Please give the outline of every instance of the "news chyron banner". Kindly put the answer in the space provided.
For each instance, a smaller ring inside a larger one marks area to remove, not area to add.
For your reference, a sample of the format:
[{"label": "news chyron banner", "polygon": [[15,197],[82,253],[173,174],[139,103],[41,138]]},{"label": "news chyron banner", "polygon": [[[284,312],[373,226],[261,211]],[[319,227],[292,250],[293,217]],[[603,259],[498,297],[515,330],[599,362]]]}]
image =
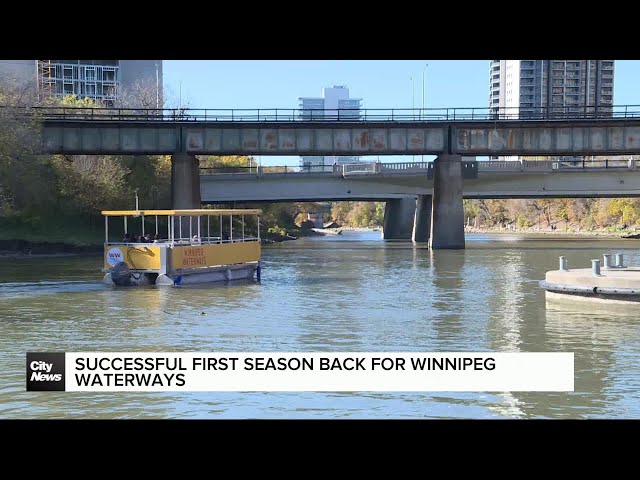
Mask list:
[{"label": "news chyron banner", "polygon": [[574,390],[574,353],[540,353],[448,352],[444,353],[394,352],[287,353],[261,352],[222,353],[144,352],[96,352],[50,353],[26,353],[26,391],[83,391],[87,392],[168,391],[276,391],[280,392],[313,391],[347,392],[362,391],[390,392],[465,391],[501,392],[514,391],[569,392]]}]

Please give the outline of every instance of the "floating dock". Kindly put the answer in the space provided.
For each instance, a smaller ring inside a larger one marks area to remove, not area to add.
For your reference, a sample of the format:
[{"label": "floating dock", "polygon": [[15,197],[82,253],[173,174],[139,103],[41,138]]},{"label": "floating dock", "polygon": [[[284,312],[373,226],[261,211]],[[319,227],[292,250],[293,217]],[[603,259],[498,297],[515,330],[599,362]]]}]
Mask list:
[{"label": "floating dock", "polygon": [[615,255],[615,264],[613,260],[613,255],[608,254],[603,256],[604,267],[601,269],[600,260],[592,260],[591,268],[568,269],[565,257],[561,256],[559,269],[547,272],[544,280],[540,281],[540,287],[546,290],[547,299],[563,299],[586,300],[597,302],[610,302],[630,304],[634,303],[640,305],[640,267],[624,267],[622,254]]}]

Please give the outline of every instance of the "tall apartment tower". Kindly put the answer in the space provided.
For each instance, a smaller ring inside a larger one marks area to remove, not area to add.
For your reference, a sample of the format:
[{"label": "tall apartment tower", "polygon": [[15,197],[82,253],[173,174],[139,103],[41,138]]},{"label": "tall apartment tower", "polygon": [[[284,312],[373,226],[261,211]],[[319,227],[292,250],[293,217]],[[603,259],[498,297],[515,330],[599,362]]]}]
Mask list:
[{"label": "tall apartment tower", "polygon": [[[343,119],[359,119],[362,99],[357,99],[349,98],[349,89],[345,86],[334,86],[331,88],[323,88],[323,92],[322,97],[300,97],[299,100],[300,117],[304,120],[312,121],[325,119],[327,117]],[[359,161],[359,157],[317,156],[303,156],[300,161],[300,165],[303,171],[308,170],[313,172],[328,171],[332,171],[334,163],[340,164],[349,163],[354,163]]]},{"label": "tall apartment tower", "polygon": [[614,60],[492,60],[490,64],[490,83],[489,106],[498,113],[498,109],[509,108],[504,113],[519,115],[521,119],[530,116],[538,116],[547,112],[568,114],[599,113],[604,114],[611,113],[613,104],[613,92]]},{"label": "tall apartment tower", "polygon": [[[490,79],[489,108],[496,114],[503,114],[513,118],[541,117],[547,114],[579,115],[590,114],[608,115],[612,112],[613,94],[614,60],[491,60],[490,65]],[[498,157],[502,160],[519,160],[518,156]]]},{"label": "tall apartment tower", "polygon": [[139,82],[148,85],[149,95],[147,108],[162,108],[163,103],[162,86],[162,60],[0,60],[0,80],[11,81],[36,88],[39,98],[74,94],[81,98],[87,97],[101,102],[106,106],[114,106],[123,91]]}]

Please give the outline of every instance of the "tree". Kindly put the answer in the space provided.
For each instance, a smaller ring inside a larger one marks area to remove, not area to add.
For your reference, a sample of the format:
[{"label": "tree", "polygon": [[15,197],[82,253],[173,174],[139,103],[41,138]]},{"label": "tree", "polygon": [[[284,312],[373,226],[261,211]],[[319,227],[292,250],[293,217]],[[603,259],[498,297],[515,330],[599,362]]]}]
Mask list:
[{"label": "tree", "polygon": [[47,171],[47,166],[39,155],[39,150],[41,139],[41,129],[38,118],[22,116],[24,109],[32,105],[35,99],[30,88],[23,87],[11,83],[4,85],[0,85],[0,101],[4,107],[0,111],[0,198],[3,202],[0,206],[0,215],[16,214],[25,209],[36,210],[47,203],[46,198],[46,192],[50,190],[50,177]]},{"label": "tree", "polygon": [[257,164],[254,158],[250,156],[240,156],[236,155],[224,156],[201,155],[198,156],[200,168],[223,169],[226,173],[243,172],[248,167],[257,168]]}]

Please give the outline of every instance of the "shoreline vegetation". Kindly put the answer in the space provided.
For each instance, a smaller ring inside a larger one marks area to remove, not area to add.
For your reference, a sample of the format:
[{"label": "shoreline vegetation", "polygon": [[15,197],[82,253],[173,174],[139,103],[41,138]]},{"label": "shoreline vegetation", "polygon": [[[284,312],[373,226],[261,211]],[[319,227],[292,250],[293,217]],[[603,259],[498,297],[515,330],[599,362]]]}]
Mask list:
[{"label": "shoreline vegetation", "polygon": [[[138,200],[141,209],[169,209],[171,202],[171,157],[166,155],[41,155],[40,120],[17,115],[9,108],[0,111],[0,238],[0,258],[102,253],[104,238],[104,221],[100,210],[131,210]],[[619,238],[637,233],[640,226],[640,198],[562,199],[465,199],[463,205],[467,233],[574,236]],[[301,237],[323,234],[312,230],[321,219],[346,231],[380,230],[384,222],[385,202],[346,201],[326,202],[305,202],[260,203],[234,206],[262,209],[261,230],[264,245],[294,240]],[[0,79],[0,99],[3,105],[21,107],[43,106],[97,108],[104,106],[91,99],[68,95],[62,98],[38,99],[19,85]],[[199,166],[204,169],[220,169],[226,172],[258,166],[256,158],[249,156],[226,156],[198,155]],[[122,91],[115,106],[119,108],[138,108],[142,105],[153,105],[157,100],[154,84],[141,83]],[[178,99],[166,97],[163,107],[176,108]],[[123,233],[123,227],[115,226],[108,232],[116,238]],[[207,205],[203,208],[228,208],[228,205]],[[267,166],[274,173],[285,167]]]},{"label": "shoreline vegetation", "polygon": [[[103,244],[85,245],[61,242],[49,242],[39,241],[33,242],[26,240],[0,240],[0,258],[39,258],[90,255],[103,253]],[[581,238],[598,237],[604,239],[635,239],[628,236],[636,234],[640,237],[640,232],[632,230],[612,232],[606,229],[594,230],[562,229],[550,230],[552,229],[522,228],[476,227],[470,226],[465,228],[465,234],[517,235],[527,237],[564,237]],[[285,234],[267,232],[262,239],[262,246],[296,240],[303,237],[312,236],[326,236],[321,233],[305,230],[301,230]],[[340,227],[341,230],[351,232],[382,232],[382,227],[347,227]]]},{"label": "shoreline vegetation", "polygon": [[617,238],[624,239],[635,239],[630,236],[638,235],[640,239],[640,231],[612,231],[608,229],[593,230],[561,229],[552,230],[548,229],[524,228],[515,228],[511,229],[495,227],[465,227],[465,233],[476,234],[518,235],[535,237],[540,236],[577,237],[588,237]]}]

